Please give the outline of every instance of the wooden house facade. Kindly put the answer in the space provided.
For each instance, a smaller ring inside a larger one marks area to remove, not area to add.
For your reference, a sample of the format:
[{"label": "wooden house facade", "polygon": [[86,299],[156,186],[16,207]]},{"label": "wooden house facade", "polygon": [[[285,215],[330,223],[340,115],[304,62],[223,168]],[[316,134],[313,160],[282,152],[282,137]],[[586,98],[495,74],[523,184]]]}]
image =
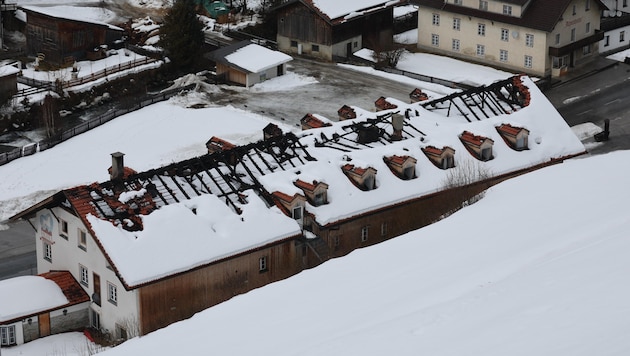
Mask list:
[{"label": "wooden house facade", "polygon": [[7,100],[12,96],[18,91],[17,82],[17,77],[20,72],[20,70],[13,66],[6,65],[4,66],[0,66],[0,104]]},{"label": "wooden house facade", "polygon": [[37,57],[42,61],[59,66],[70,66],[76,61],[86,59],[96,59],[103,55],[102,45],[112,45],[116,40],[121,40],[123,33],[123,29],[109,24],[65,17],[51,10],[52,8],[32,6],[21,6],[18,8],[25,12],[27,17],[26,28],[26,49],[28,55]]},{"label": "wooden house facade", "polygon": [[338,13],[333,2],[329,0],[319,1],[316,6],[312,0],[302,0],[298,1],[288,1],[279,6],[277,10],[277,41],[279,50],[289,53],[304,55],[331,61],[337,58],[347,58],[362,48],[383,49],[391,45],[393,40],[393,8],[400,1],[390,1],[370,0],[343,13]]}]

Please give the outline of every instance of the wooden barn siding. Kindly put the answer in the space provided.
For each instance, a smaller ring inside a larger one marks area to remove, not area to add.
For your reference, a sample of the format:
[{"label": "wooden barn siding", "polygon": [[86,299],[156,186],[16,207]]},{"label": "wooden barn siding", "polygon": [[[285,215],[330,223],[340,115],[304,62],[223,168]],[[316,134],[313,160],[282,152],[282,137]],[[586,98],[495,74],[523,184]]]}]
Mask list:
[{"label": "wooden barn siding", "polygon": [[[227,300],[234,296],[299,273],[302,269],[302,257],[296,253],[296,244],[294,239],[289,239],[279,244],[175,276],[140,288],[139,295],[141,334],[145,334],[168,325],[174,322],[188,318],[198,312]],[[259,258],[263,256],[267,256],[269,268],[267,272],[259,272]]]},{"label": "wooden barn siding", "polygon": [[393,8],[384,10],[353,20],[334,26],[333,31],[333,43],[338,43],[349,39],[358,35],[363,35],[363,42],[373,46],[378,42],[389,45],[392,41],[393,31]]},{"label": "wooden barn siding", "polygon": [[278,35],[305,42],[309,42],[329,46],[333,44],[332,37],[332,28],[326,21],[300,3],[295,4],[281,9],[278,15]]},{"label": "wooden barn siding", "polygon": [[225,78],[229,81],[243,85],[247,85],[247,74],[229,66],[225,64],[221,63],[217,63],[216,68],[217,76],[222,75],[220,74],[226,73]]},{"label": "wooden barn siding", "polygon": [[[76,60],[86,58],[85,52],[106,43],[106,28],[100,25],[64,20],[59,20],[34,13],[28,12],[27,37],[27,50],[30,55],[37,55],[40,51],[46,55],[45,60],[54,63],[61,64],[66,57],[73,56]],[[85,31],[85,40],[83,44],[74,47],[73,37],[75,32],[80,32]]]}]

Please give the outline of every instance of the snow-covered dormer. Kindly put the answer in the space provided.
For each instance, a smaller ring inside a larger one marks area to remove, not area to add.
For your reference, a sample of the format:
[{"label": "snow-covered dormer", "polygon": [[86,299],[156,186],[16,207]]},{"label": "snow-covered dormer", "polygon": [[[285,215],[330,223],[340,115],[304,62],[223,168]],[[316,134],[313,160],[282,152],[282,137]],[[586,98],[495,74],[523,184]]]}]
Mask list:
[{"label": "snow-covered dormer", "polygon": [[441,169],[448,169],[454,167],[454,157],[455,151],[452,147],[445,146],[441,149],[437,148],[433,146],[427,146],[421,149],[432,163],[437,167]]},{"label": "snow-covered dormer", "polygon": [[408,180],[412,179],[416,177],[416,166],[417,160],[413,157],[407,155],[403,156],[394,155],[390,156],[383,157],[384,161],[393,173],[401,179],[404,180]]},{"label": "snow-covered dormer", "polygon": [[428,95],[418,88],[415,88],[409,95],[411,103],[415,103],[420,101],[424,101],[428,100]]},{"label": "snow-covered dormer", "polygon": [[306,182],[299,179],[293,183],[294,185],[303,190],[304,194],[310,203],[315,206],[319,206],[328,203],[327,196],[328,184],[314,180],[312,183]]},{"label": "snow-covered dormer", "polygon": [[289,195],[276,190],[272,195],[276,201],[280,206],[285,213],[286,214],[301,223],[303,218],[304,212],[304,207],[306,202],[306,198],[300,194]]},{"label": "snow-covered dormer", "polygon": [[382,96],[375,101],[375,105],[376,111],[388,110],[397,108],[397,105],[391,103],[384,97]]},{"label": "snow-covered dormer", "polygon": [[332,124],[324,118],[314,114],[308,113],[300,120],[302,130],[307,130],[312,129],[332,126]]},{"label": "snow-covered dormer", "polygon": [[494,142],[492,139],[482,136],[474,134],[468,131],[464,131],[460,137],[461,141],[470,153],[476,158],[482,161],[487,161],[492,159],[493,155],[492,150]]},{"label": "snow-covered dormer", "polygon": [[513,149],[517,151],[528,150],[528,142],[529,130],[520,127],[516,127],[509,124],[503,124],[499,126],[498,125],[497,130],[508,146]]},{"label": "snow-covered dormer", "polygon": [[376,181],[375,177],[377,172],[377,170],[371,167],[364,168],[356,166],[352,164],[347,164],[342,166],[342,170],[346,176],[350,179],[352,183],[360,189],[366,191],[376,189]]},{"label": "snow-covered dormer", "polygon": [[230,150],[236,147],[235,145],[227,141],[215,136],[212,136],[210,140],[206,142],[206,146],[208,151],[208,154],[212,154],[216,152],[218,152]]},{"label": "snow-covered dormer", "polygon": [[347,105],[343,105],[337,112],[339,117],[340,122],[341,121],[345,120],[354,119],[358,116],[357,115],[354,109]]}]

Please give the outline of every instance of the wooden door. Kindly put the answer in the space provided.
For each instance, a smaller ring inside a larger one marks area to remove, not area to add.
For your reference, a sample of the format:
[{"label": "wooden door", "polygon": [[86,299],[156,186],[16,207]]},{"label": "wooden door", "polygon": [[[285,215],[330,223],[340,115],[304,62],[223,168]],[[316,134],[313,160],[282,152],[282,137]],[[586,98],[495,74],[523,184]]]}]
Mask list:
[{"label": "wooden door", "polygon": [[92,297],[93,302],[98,305],[101,306],[101,294],[100,277],[97,273],[93,273],[93,279],[94,291]]},{"label": "wooden door", "polygon": [[38,315],[39,325],[39,336],[42,337],[49,336],[51,332],[50,327],[50,315],[49,313],[46,313]]}]

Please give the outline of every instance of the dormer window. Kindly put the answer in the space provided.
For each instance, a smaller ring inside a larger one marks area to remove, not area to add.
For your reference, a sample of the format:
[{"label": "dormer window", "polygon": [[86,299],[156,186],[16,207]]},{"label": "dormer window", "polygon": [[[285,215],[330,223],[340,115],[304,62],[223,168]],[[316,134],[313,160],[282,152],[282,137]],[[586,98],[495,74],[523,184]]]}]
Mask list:
[{"label": "dormer window", "polygon": [[424,101],[428,100],[428,95],[418,88],[415,88],[409,95],[411,103],[415,103],[420,101]]},{"label": "dormer window", "polygon": [[299,179],[293,183],[294,185],[299,188],[303,191],[306,198],[313,206],[318,206],[322,205],[327,204],[327,192],[328,186],[325,182],[312,181],[312,183],[306,182]]},{"label": "dormer window", "polygon": [[446,146],[441,149],[437,148],[433,146],[429,146],[421,148],[429,160],[437,167],[441,169],[448,169],[454,167],[454,158],[455,150],[450,147]]},{"label": "dormer window", "polygon": [[276,202],[276,205],[284,211],[285,215],[289,216],[297,221],[301,224],[304,216],[304,209],[306,198],[299,194],[295,194],[292,196],[286,194],[278,191],[272,193],[272,196]]},{"label": "dormer window", "polygon": [[388,110],[397,108],[397,105],[390,103],[385,97],[381,96],[380,98],[375,101],[375,107],[377,111]]},{"label": "dormer window", "polygon": [[332,124],[326,119],[313,114],[308,113],[300,121],[302,130],[306,130],[310,129],[317,128],[332,126]]},{"label": "dormer window", "polygon": [[488,1],[486,0],[480,0],[479,3],[479,9],[485,11],[489,10],[488,9]]},{"label": "dormer window", "polygon": [[476,158],[482,161],[487,161],[493,158],[492,150],[494,141],[492,139],[477,135],[475,135],[467,131],[465,131],[460,137],[462,142],[469,152]]},{"label": "dormer window", "polygon": [[343,105],[338,111],[339,120],[341,121],[345,120],[354,119],[357,117],[356,113],[354,109],[347,105]]},{"label": "dormer window", "polygon": [[417,160],[410,156],[401,156],[393,155],[395,156],[384,157],[383,159],[393,173],[401,179],[404,180],[408,180],[412,179],[416,177],[416,169],[415,171]]},{"label": "dormer window", "polygon": [[528,142],[529,130],[524,128],[511,126],[510,124],[503,124],[497,127],[497,130],[508,146],[513,149],[517,151],[528,150]]},{"label": "dormer window", "polygon": [[215,136],[213,136],[207,143],[206,141],[206,146],[208,150],[208,153],[211,154],[217,152],[225,151],[230,150],[236,147],[236,146],[229,142]]},{"label": "dormer window", "polygon": [[355,186],[362,190],[367,191],[371,190],[376,189],[376,180],[375,178],[377,170],[371,167],[363,168],[354,166],[353,164],[347,164],[342,166],[342,170]]}]

